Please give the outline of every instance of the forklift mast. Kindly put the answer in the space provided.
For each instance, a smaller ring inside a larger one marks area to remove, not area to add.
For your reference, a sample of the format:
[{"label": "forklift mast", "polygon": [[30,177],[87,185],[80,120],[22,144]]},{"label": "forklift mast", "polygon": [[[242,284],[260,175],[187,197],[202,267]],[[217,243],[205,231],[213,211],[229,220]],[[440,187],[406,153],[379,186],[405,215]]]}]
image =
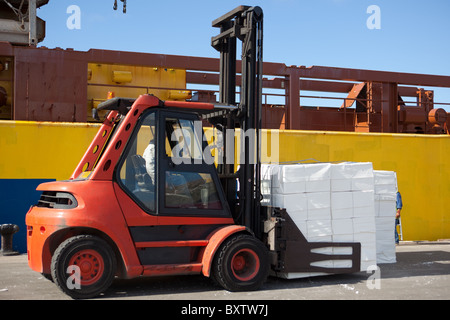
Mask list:
[{"label": "forklift mast", "polygon": [[[233,160],[224,158],[223,165],[218,165],[218,173],[221,178],[228,202],[233,213],[236,223],[244,225],[252,230],[259,239],[262,228],[262,222],[260,216],[260,204],[261,200],[260,183],[260,172],[261,162],[260,155],[261,105],[262,101],[263,31],[263,10],[259,7],[240,6],[213,21],[211,26],[220,28],[220,34],[212,38],[212,46],[220,52],[220,92],[219,103],[229,105],[236,105],[237,60],[237,39],[242,41],[241,79],[240,98],[237,109],[224,115],[221,119],[215,119],[215,126],[222,131],[224,148],[226,149],[228,144],[226,130],[239,128],[241,139],[240,167],[235,175]],[[239,184],[238,198],[236,201],[237,180]],[[256,150],[252,150],[252,146],[256,146]]]}]

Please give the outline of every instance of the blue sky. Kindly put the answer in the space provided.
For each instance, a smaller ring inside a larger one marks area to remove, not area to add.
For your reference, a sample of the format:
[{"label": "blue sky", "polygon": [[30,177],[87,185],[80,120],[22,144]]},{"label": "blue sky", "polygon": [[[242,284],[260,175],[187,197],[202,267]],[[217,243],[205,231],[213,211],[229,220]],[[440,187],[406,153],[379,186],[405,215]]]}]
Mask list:
[{"label": "blue sky", "polygon": [[[210,38],[219,31],[211,26],[211,21],[241,4],[261,6],[264,12],[264,60],[292,65],[318,65],[351,68],[432,74],[450,75],[450,0],[419,1],[415,0],[272,0],[251,1],[219,0],[164,1],[127,0],[127,14],[122,14],[122,3],[118,0],[118,11],[112,9],[114,0],[50,0],[49,4],[38,10],[38,16],[46,21],[46,37],[40,46],[68,48],[85,51],[91,48],[211,57],[218,57],[218,53],[210,46]],[[366,9],[372,4],[380,7],[381,29],[369,29],[366,24],[371,15]],[[66,23],[72,14],[66,11],[71,4],[80,7],[80,29],[69,29]],[[450,102],[450,89],[435,89],[435,101]]]}]

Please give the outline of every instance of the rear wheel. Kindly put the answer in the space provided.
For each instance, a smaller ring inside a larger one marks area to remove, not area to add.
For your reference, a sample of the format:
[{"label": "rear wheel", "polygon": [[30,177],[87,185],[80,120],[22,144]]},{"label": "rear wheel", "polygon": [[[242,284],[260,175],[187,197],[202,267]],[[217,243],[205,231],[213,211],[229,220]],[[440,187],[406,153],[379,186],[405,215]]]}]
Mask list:
[{"label": "rear wheel", "polygon": [[80,235],[68,239],[61,243],[55,252],[52,258],[51,269],[51,274],[54,281],[61,290],[73,298],[78,299],[92,298],[106,290],[111,284],[114,278],[116,267],[116,261],[114,253],[110,246],[102,239],[91,235]]},{"label": "rear wheel", "polygon": [[241,234],[227,239],[219,249],[214,260],[213,269],[213,277],[221,286],[230,291],[249,291],[258,289],[266,280],[269,270],[268,252],[264,244],[252,236]]}]

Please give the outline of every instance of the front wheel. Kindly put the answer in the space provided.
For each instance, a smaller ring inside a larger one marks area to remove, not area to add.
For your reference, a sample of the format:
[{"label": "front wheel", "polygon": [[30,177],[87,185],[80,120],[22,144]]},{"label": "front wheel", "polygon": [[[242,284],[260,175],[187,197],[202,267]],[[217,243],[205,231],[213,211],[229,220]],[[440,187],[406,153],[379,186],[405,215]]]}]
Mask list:
[{"label": "front wheel", "polygon": [[91,235],[80,235],[69,238],[60,244],[53,255],[51,265],[51,274],[54,281],[63,292],[75,299],[83,299],[95,297],[108,288],[113,281],[116,269],[116,261],[114,253],[110,246],[102,239]]},{"label": "front wheel", "polygon": [[232,291],[246,291],[257,290],[265,281],[269,272],[269,264],[267,248],[260,241],[253,237],[248,235],[240,234],[227,239],[216,254],[213,265],[213,276],[218,283],[227,290]]}]

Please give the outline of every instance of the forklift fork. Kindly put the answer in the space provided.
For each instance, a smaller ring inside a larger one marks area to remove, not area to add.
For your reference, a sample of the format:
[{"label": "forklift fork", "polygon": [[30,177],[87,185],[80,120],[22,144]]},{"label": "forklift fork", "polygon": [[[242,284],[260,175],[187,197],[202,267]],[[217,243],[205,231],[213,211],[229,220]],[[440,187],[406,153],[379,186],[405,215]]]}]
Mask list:
[{"label": "forklift fork", "polygon": [[[361,247],[361,243],[349,242],[309,242],[302,233],[285,209],[265,207],[269,217],[264,224],[264,229],[270,249],[273,267],[274,271],[285,273],[308,272],[321,272],[329,274],[360,272]],[[336,261],[346,261],[345,267],[334,266]],[[320,264],[325,261],[332,261],[331,267],[326,267]],[[333,254],[334,251],[342,252],[343,251],[348,252],[351,248],[351,253],[341,253]],[[351,265],[347,266],[348,261],[351,261]]]}]

